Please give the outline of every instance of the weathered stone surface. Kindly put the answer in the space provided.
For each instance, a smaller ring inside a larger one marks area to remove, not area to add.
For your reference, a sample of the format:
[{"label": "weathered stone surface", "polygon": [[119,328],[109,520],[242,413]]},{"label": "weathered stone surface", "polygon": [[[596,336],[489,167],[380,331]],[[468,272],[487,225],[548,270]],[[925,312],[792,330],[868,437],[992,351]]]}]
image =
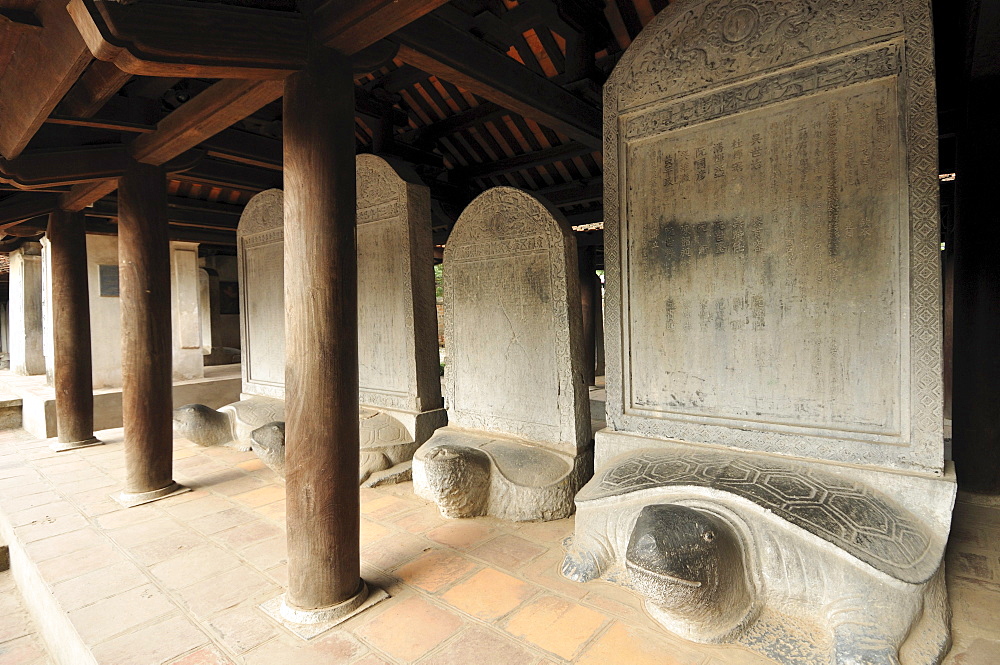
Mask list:
[{"label": "weathered stone surface", "polygon": [[265,397],[251,397],[226,405],[216,410],[200,404],[191,404],[180,407],[173,412],[173,427],[176,435],[181,436],[203,446],[228,445],[243,451],[251,450],[253,432],[266,424],[284,420],[284,400]]},{"label": "weathered stone surface", "polygon": [[279,475],[285,477],[285,441],[284,422],[274,421],[254,430],[251,434],[251,449],[265,464]]},{"label": "weathered stone surface", "polygon": [[705,642],[737,641],[786,663],[937,663],[948,645],[948,618],[940,565],[955,490],[953,473],[944,463],[941,406],[940,281],[933,59],[929,1],[695,0],[665,8],[628,49],[605,86],[605,191],[607,427],[595,436],[597,475],[578,495],[575,541],[563,571],[577,580],[609,575],[641,591],[654,618],[674,632]]},{"label": "weathered stone surface", "polygon": [[[373,154],[357,156],[359,383],[360,482],[366,486],[409,480],[413,451],[446,421],[439,381],[429,191],[405,167],[395,167]],[[250,450],[253,430],[268,425],[258,433],[255,450],[260,449],[267,464],[283,475],[284,440],[283,413],[268,398],[284,398],[283,197],[281,190],[269,190],[256,195],[247,205],[238,228],[238,257],[241,286],[241,321],[243,364],[243,392],[250,397],[220,410],[229,413],[236,445]],[[197,441],[216,441],[216,418],[201,411],[196,418],[184,413],[174,421],[205,423],[206,430],[198,433],[193,425],[183,425],[185,436]]]},{"label": "weathered stone surface", "polygon": [[608,277],[608,420],[612,429],[755,450],[939,474],[943,472],[938,228],[933,76],[928,2],[869,0],[847,3],[786,0],[759,6],[730,0],[696,3],[662,12],[627,51],[605,88],[606,230]]},{"label": "weathered stone surface", "polygon": [[647,449],[625,454],[607,463],[577,496],[576,534],[563,565],[563,574],[580,582],[604,576],[634,588],[644,596],[649,613],[668,629],[688,639],[708,643],[739,642],[785,663],[935,663],[944,655],[950,642],[947,628],[949,616],[941,561],[947,537],[935,522],[915,516],[882,493],[822,465],[691,448],[679,444],[669,449]]},{"label": "weathered stone surface", "polygon": [[488,514],[512,520],[558,519],[572,513],[572,497],[591,470],[589,398],[583,372],[582,330],[575,242],[566,227],[551,210],[523,191],[502,187],[487,191],[470,204],[457,221],[445,250],[445,339],[449,355],[446,376],[449,427],[439,430],[414,456],[414,486],[419,495],[437,502],[445,516],[458,517]]},{"label": "weathered stone surface", "polygon": [[279,398],[284,398],[285,347],[284,342],[283,221],[283,192],[273,188],[257,194],[248,203],[241,217],[237,232],[237,244],[240,291],[240,312],[243,390],[245,394]]}]

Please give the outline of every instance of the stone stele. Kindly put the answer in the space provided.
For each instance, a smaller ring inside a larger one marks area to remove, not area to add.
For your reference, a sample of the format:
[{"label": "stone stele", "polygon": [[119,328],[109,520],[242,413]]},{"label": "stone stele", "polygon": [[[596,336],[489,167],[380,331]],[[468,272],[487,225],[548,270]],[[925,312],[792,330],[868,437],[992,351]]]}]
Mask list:
[{"label": "stone stele", "polygon": [[583,377],[582,329],[575,241],[565,221],[539,201],[517,189],[502,187],[488,190],[475,199],[460,216],[447,242],[444,260],[445,337],[448,358],[445,376],[449,426],[438,430],[413,456],[414,490],[421,496],[436,502],[446,517],[489,515],[513,521],[549,520],[566,517],[573,512],[573,496],[593,470],[588,389]]},{"label": "stone stele", "polygon": [[[383,159],[370,155],[357,156],[358,259],[360,483],[369,486],[410,479],[412,453],[446,420],[439,380],[429,192],[405,167],[395,168]],[[175,411],[175,431],[205,446],[228,442],[242,449],[255,450],[267,464],[281,474],[284,469],[284,424],[283,192],[269,190],[256,195],[247,205],[238,227],[238,259],[241,290],[241,331],[243,354],[243,400],[215,412],[200,405],[188,405]]]},{"label": "stone stele", "polygon": [[665,8],[631,45],[605,86],[605,186],[607,427],[595,436],[595,477],[579,494],[576,533],[563,572],[578,581],[608,575],[644,594],[651,613],[667,628],[692,640],[742,643],[784,663],[938,663],[950,644],[942,559],[955,492],[953,471],[944,461],[942,426],[940,276],[934,77],[929,0],[774,0],[694,0]]}]

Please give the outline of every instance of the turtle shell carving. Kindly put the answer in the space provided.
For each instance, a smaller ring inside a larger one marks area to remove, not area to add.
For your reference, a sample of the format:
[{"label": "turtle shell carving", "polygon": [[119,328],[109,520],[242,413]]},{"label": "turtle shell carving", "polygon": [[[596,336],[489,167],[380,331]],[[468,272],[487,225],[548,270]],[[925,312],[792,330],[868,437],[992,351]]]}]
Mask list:
[{"label": "turtle shell carving", "polygon": [[925,583],[939,567],[941,552],[925,527],[887,497],[865,486],[833,474],[776,459],[738,457],[706,451],[680,454],[651,450],[630,454],[608,464],[577,496],[577,503],[619,496],[646,489],[675,486],[693,486],[709,488],[740,497],[825,540],[884,573],[910,583]]},{"label": "turtle shell carving", "polygon": [[396,445],[413,443],[413,438],[398,420],[384,412],[361,407],[359,411],[359,430],[360,448],[364,450],[391,447]]}]

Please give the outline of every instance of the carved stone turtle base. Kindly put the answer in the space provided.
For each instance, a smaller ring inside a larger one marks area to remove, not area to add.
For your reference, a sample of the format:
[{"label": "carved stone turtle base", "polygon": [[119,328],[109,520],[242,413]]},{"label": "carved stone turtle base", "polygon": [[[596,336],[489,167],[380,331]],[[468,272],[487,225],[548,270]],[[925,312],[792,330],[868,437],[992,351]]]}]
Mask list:
[{"label": "carved stone turtle base", "polygon": [[[264,397],[252,397],[223,407],[217,411],[201,404],[184,405],[174,411],[174,432],[203,446],[227,445],[244,451],[253,450],[267,466],[284,478],[285,472],[284,400]],[[444,424],[446,413],[441,409],[416,414],[359,407],[359,484],[369,487],[410,480],[413,454],[419,445],[410,432],[414,431],[425,439],[438,427]],[[409,420],[412,428],[407,428],[403,420]]]},{"label": "carved stone turtle base", "polygon": [[[906,509],[887,496],[824,465],[677,445],[670,449],[639,449],[608,461],[577,496],[576,532],[562,566],[563,575],[581,582],[603,577],[631,587],[644,596],[647,610],[665,628],[685,638],[704,643],[739,643],[787,665],[932,665],[940,662],[950,645],[949,618],[942,559],[947,533],[926,516]],[[896,482],[949,484],[948,480],[895,476]],[[948,499],[948,486],[936,498]]]},{"label": "carved stone turtle base", "polygon": [[524,440],[486,432],[447,427],[438,430],[413,456],[413,481],[416,494],[437,504],[443,516],[453,518],[488,515],[511,521],[547,521],[567,517],[574,512],[573,497],[593,469],[591,450],[572,457]]},{"label": "carved stone turtle base", "polygon": [[251,451],[251,435],[253,431],[267,423],[284,420],[284,400],[258,396],[254,396],[224,406],[217,410],[200,404],[192,404],[181,406],[173,411],[173,426],[175,434],[188,439],[201,446],[227,445],[241,451]]}]

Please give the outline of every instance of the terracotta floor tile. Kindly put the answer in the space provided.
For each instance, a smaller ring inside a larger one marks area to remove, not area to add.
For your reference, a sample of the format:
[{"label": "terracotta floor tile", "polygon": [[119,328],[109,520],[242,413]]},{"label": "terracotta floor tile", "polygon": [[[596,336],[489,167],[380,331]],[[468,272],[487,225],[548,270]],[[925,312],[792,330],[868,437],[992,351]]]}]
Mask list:
[{"label": "terracotta floor tile", "polygon": [[538,591],[537,587],[494,569],[488,568],[477,573],[467,580],[455,586],[441,597],[457,608],[486,621],[495,621],[516,608]]},{"label": "terracotta floor tile", "polygon": [[280,526],[285,524],[287,513],[287,505],[286,500],[282,500],[271,503],[255,508],[254,512],[264,518],[274,521]]},{"label": "terracotta floor tile", "polygon": [[68,515],[54,516],[47,516],[33,521],[14,529],[19,540],[24,543],[28,543],[59,535],[86,527],[90,523],[78,513]]},{"label": "terracotta floor tile", "polygon": [[390,529],[378,523],[362,517],[360,523],[360,529],[361,547],[364,547],[383,538],[391,533]]},{"label": "terracotta floor tile", "polygon": [[656,635],[616,622],[575,661],[578,665],[695,665],[703,662],[704,657],[693,648],[689,649],[678,646]]},{"label": "terracotta floor tile", "polygon": [[278,565],[287,563],[287,541],[284,534],[277,537],[266,540],[241,550],[239,555],[253,565],[259,570],[263,571]]},{"label": "terracotta floor tile", "polygon": [[130,562],[122,562],[117,564],[104,567],[66,581],[56,584],[52,588],[52,592],[59,601],[61,608],[66,612],[72,611],[149,583],[149,578]]},{"label": "terracotta floor tile", "polygon": [[391,495],[383,495],[378,498],[365,502],[361,503],[361,514],[374,519],[384,519],[415,507],[414,503],[401,499]]},{"label": "terracotta floor tile", "polygon": [[35,665],[41,662],[47,662],[48,655],[38,638],[27,636],[0,645],[0,665]]},{"label": "terracotta floor tile", "polygon": [[238,502],[244,505],[254,508],[285,499],[285,488],[273,485],[269,485],[244,493],[235,495],[231,497],[233,501]]},{"label": "terracotta floor tile", "polygon": [[68,502],[64,501],[54,501],[38,506],[34,506],[15,512],[8,512],[8,521],[12,526],[17,527],[34,522],[77,513],[76,507]]},{"label": "terracotta floor tile", "polygon": [[606,617],[602,614],[579,605],[569,600],[551,595],[546,595],[534,600],[519,610],[508,620],[505,630],[513,636],[521,638],[563,658],[569,660],[590,640],[605,623]]},{"label": "terracotta floor tile", "polygon": [[476,564],[450,550],[432,550],[423,554],[414,560],[396,569],[393,574],[404,583],[417,587],[431,593],[436,593],[448,588],[478,568]]},{"label": "terracotta floor tile", "polygon": [[432,544],[421,538],[405,533],[401,533],[368,546],[362,549],[362,561],[385,571],[390,571],[410,561],[432,547]]},{"label": "terracotta floor tile", "polygon": [[216,647],[204,647],[170,662],[169,665],[233,665],[233,661],[223,654]]},{"label": "terracotta floor tile", "polygon": [[130,553],[144,565],[149,566],[159,563],[199,547],[205,543],[205,537],[190,530],[183,532],[177,533],[129,548]]},{"label": "terracotta floor tile", "polygon": [[187,619],[180,616],[173,616],[150,626],[131,632],[93,647],[93,654],[101,665],[157,665],[168,661],[204,645],[209,641],[206,635]]},{"label": "terracotta floor tile", "polygon": [[180,536],[189,530],[171,517],[162,516],[123,528],[107,530],[105,533],[121,546],[128,547],[134,547],[155,540],[171,536]]},{"label": "terracotta floor tile", "polygon": [[265,487],[264,481],[250,475],[239,472],[234,472],[240,474],[228,481],[214,483],[210,485],[204,485],[215,493],[232,497]]},{"label": "terracotta floor tile", "polygon": [[[391,656],[405,662],[412,662],[440,644],[456,633],[462,627],[462,620],[454,614],[436,606],[423,598],[412,596],[393,605],[359,628],[354,630],[355,634],[373,646]],[[412,631],[403,627],[413,627]]]},{"label": "terracotta floor tile", "polygon": [[525,665],[535,662],[535,657],[527,650],[513,639],[485,628],[476,626],[468,628],[441,650],[434,653],[419,661],[421,665]]},{"label": "terracotta floor tile", "polygon": [[550,550],[521,569],[519,573],[534,582],[550,590],[581,600],[589,591],[588,586],[568,579],[562,576],[560,570],[564,556],[564,552],[560,549]]},{"label": "terracotta floor tile", "polygon": [[387,661],[374,654],[370,654],[355,662],[351,665],[392,665]]},{"label": "terracotta floor tile", "polygon": [[221,512],[235,507],[231,501],[199,490],[191,493],[203,495],[201,497],[191,501],[162,507],[164,511],[183,521],[191,520],[208,515]]},{"label": "terracotta floor tile", "polygon": [[266,468],[263,462],[259,459],[253,459],[238,463],[236,466],[241,469],[248,472],[258,471]]},{"label": "terracotta floor tile", "polygon": [[25,549],[33,561],[38,562],[87,549],[100,548],[108,544],[106,537],[94,529],[88,527],[31,543],[26,544]]},{"label": "terracotta floor tile", "polygon": [[485,560],[501,568],[509,570],[516,570],[547,551],[546,548],[512,534],[502,534],[472,549],[470,553],[474,556]]},{"label": "terracotta floor tile", "polygon": [[285,534],[281,528],[268,521],[258,519],[250,522],[245,523],[230,529],[218,532],[212,535],[213,540],[237,551],[273,538],[284,538]]},{"label": "terracotta floor tile", "polygon": [[418,534],[423,533],[437,527],[441,526],[444,519],[435,505],[429,505],[391,520],[395,525],[411,533]]},{"label": "terracotta floor tile", "polygon": [[151,520],[155,518],[162,518],[164,513],[154,504],[147,504],[133,507],[134,508],[121,508],[115,512],[104,515],[96,520],[98,525],[103,529],[107,530],[123,528]]},{"label": "terracotta floor tile", "polygon": [[491,526],[474,519],[466,520],[453,520],[428,532],[427,537],[444,545],[461,550],[471,549],[473,545],[482,541],[489,537],[493,532]]},{"label": "terracotta floor tile", "polygon": [[548,547],[559,547],[565,538],[573,534],[575,526],[574,516],[564,519],[546,522],[540,522],[522,523],[517,530],[517,534],[522,537],[544,545]]},{"label": "terracotta floor tile", "polygon": [[298,638],[283,634],[276,638],[243,655],[245,665],[331,665],[351,662],[355,658],[366,654],[367,649],[355,638],[349,634],[335,629],[306,643]]},{"label": "terracotta floor tile", "polygon": [[247,565],[242,565],[237,568],[211,577],[191,586],[178,590],[177,594],[182,597],[189,609],[200,619],[244,603],[262,602],[269,597],[278,595],[281,590],[267,578]]},{"label": "terracotta floor tile", "polygon": [[126,560],[110,542],[105,541],[99,545],[53,558],[37,563],[37,567],[46,583],[52,584],[78,576],[107,566],[111,563],[117,563]]},{"label": "terracotta floor tile", "polygon": [[242,508],[231,508],[223,511],[212,513],[186,522],[192,528],[204,534],[209,535],[252,521],[257,518],[252,512]]},{"label": "terracotta floor tile", "polygon": [[276,636],[279,630],[275,624],[264,616],[257,608],[251,605],[243,605],[222,613],[210,619],[208,623],[222,643],[237,654],[241,654],[254,648]]},{"label": "terracotta floor tile", "polygon": [[169,588],[174,589],[179,589],[212,577],[241,567],[242,563],[238,557],[215,545],[207,544],[186,551],[174,557],[150,567],[149,571]]},{"label": "terracotta floor tile", "polygon": [[124,592],[68,613],[70,619],[82,638],[89,644],[94,644],[129,630],[150,620],[176,611],[176,607],[170,599],[150,584],[147,584]]}]

